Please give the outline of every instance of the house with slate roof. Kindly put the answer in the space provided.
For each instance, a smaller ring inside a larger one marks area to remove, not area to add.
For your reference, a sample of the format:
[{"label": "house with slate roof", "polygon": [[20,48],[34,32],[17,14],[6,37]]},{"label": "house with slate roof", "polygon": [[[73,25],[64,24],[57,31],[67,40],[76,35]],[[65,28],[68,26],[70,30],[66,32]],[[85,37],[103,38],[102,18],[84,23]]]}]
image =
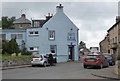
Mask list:
[{"label": "house with slate roof", "polygon": [[[12,34],[16,34],[18,37],[17,41],[20,47],[22,40],[24,40],[25,41],[27,50],[33,53],[34,54],[38,54],[55,53],[57,56],[57,62],[66,62],[70,60],[74,61],[78,61],[79,56],[78,55],[78,38],[79,40],[78,32],[79,30],[75,25],[66,15],[63,10],[63,7],[60,3],[60,5],[56,7],[56,14],[52,16],[49,20],[42,25],[42,27],[28,27],[24,29],[25,28],[20,29],[16,29],[2,30],[2,36],[3,34],[5,38],[9,40],[12,38]],[[21,37],[20,35],[21,33]],[[8,32],[9,31],[11,32]]]}]

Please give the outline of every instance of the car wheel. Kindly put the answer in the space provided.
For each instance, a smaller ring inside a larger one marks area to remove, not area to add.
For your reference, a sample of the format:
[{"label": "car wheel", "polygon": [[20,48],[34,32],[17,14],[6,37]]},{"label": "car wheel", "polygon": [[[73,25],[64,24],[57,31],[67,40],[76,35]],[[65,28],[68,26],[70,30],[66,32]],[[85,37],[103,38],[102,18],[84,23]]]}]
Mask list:
[{"label": "car wheel", "polygon": [[32,67],[35,67],[35,65],[32,65]]},{"label": "car wheel", "polygon": [[100,69],[104,68],[103,67],[103,63],[100,64]]},{"label": "car wheel", "polygon": [[83,65],[84,68],[87,68],[87,65]]},{"label": "car wheel", "polygon": [[111,65],[112,66],[115,64],[112,62]]},{"label": "car wheel", "polygon": [[109,67],[109,63],[108,62],[106,67]]},{"label": "car wheel", "polygon": [[45,61],[43,65],[45,68],[47,65],[47,63]]}]

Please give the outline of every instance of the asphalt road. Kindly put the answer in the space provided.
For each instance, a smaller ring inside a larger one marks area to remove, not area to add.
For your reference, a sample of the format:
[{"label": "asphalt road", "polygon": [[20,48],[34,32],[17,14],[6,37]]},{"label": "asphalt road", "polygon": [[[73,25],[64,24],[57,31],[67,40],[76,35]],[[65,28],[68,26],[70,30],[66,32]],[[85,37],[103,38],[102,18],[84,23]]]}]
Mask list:
[{"label": "asphalt road", "polygon": [[62,63],[55,65],[57,66],[43,67],[31,67],[21,68],[11,69],[3,70],[2,73],[2,78],[5,79],[104,79],[102,78],[91,75],[91,73],[99,71],[100,69],[93,68],[85,69],[83,68],[81,63],[77,63],[69,62],[67,63]]}]

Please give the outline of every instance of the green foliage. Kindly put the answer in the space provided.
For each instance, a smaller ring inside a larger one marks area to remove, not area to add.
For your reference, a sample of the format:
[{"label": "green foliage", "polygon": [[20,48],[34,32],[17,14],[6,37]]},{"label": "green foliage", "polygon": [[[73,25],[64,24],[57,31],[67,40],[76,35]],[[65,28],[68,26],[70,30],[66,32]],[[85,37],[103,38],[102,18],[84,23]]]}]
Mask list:
[{"label": "green foliage", "polygon": [[9,41],[9,45],[8,45],[10,50],[9,51],[10,54],[15,53],[18,55],[19,51],[19,49],[18,45],[16,41],[16,39],[12,39]]},{"label": "green foliage", "polygon": [[27,48],[25,46],[25,42],[26,41],[22,40],[21,53],[23,55],[31,55],[32,53],[27,51]]},{"label": "green foliage", "polygon": [[22,52],[22,55],[32,55],[32,53],[27,51],[26,52]]},{"label": "green foliage", "polygon": [[32,58],[32,56],[30,55],[26,55],[16,56],[12,56],[9,54],[2,54],[4,55],[0,54],[0,58],[6,59],[9,58]]},{"label": "green foliage", "polygon": [[2,43],[2,54],[5,54],[9,52],[9,50],[8,46],[9,42],[7,40],[3,40]]},{"label": "green foliage", "polygon": [[2,21],[0,19],[0,28],[2,28]]},{"label": "green foliage", "polygon": [[16,53],[17,56],[20,50],[16,41],[16,39],[11,39],[9,42],[5,41],[4,40],[3,45],[2,50],[3,48],[2,53],[3,54],[7,54],[5,53],[10,54]]},{"label": "green foliage", "polygon": [[86,48],[86,45],[82,40],[79,44],[79,50],[83,48]]},{"label": "green foliage", "polygon": [[8,18],[7,16],[3,16],[2,19],[2,28],[5,29],[14,29],[13,24],[14,20],[15,22],[15,17]]},{"label": "green foliage", "polygon": [[2,49],[2,39],[0,39],[0,49]]},{"label": "green foliage", "polygon": [[22,40],[21,52],[23,54],[28,50],[26,49],[24,40]]}]

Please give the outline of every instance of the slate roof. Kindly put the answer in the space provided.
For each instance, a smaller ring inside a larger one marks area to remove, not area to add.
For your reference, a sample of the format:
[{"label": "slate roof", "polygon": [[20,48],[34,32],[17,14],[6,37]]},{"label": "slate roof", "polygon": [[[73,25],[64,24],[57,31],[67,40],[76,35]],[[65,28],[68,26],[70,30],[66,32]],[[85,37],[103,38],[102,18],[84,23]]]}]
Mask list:
[{"label": "slate roof", "polygon": [[24,24],[22,23],[27,24],[31,24],[31,21],[27,19],[26,20],[25,14],[22,14],[20,18],[17,19],[12,23],[17,24],[21,24],[19,23]]}]

